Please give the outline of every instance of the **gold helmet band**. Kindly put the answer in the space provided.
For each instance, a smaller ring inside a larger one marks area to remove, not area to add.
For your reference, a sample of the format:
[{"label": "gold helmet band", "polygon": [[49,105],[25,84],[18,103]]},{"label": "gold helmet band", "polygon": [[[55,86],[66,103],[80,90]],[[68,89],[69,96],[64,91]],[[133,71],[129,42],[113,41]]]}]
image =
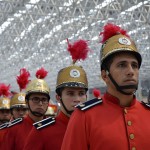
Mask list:
[{"label": "gold helmet band", "polygon": [[69,66],[60,70],[58,74],[57,79],[56,92],[57,90],[58,89],[64,87],[79,87],[83,88],[88,89],[88,83],[86,74],[84,70],[81,66],[80,66],[73,65]]},{"label": "gold helmet band", "polygon": [[5,97],[0,98],[0,110],[5,109],[10,109],[10,99],[4,96]]},{"label": "gold helmet band", "polygon": [[11,99],[10,104],[10,108],[22,107],[26,108],[27,106],[25,100],[25,93],[17,93],[16,95],[15,93]]},{"label": "gold helmet band", "polygon": [[129,52],[133,54],[134,54],[137,59],[139,63],[139,67],[141,64],[142,59],[140,54],[137,49],[135,44],[131,39],[124,35],[120,34],[119,34],[117,35],[116,35],[110,38],[102,45],[101,52],[101,65],[104,61],[105,60],[110,56],[115,53],[122,52]]}]

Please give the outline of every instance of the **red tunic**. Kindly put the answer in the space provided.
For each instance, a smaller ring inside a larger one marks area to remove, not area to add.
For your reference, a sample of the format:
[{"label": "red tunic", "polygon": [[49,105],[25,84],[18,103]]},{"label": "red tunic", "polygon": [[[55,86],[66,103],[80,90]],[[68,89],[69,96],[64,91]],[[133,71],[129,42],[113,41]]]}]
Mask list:
[{"label": "red tunic", "polygon": [[3,141],[3,138],[7,131],[7,128],[3,128],[5,129],[0,129],[0,148],[1,150],[1,145]]},{"label": "red tunic", "polygon": [[87,110],[83,111],[77,109],[72,115],[68,125],[62,146],[62,150],[150,150],[150,108],[145,107],[138,101],[134,98],[132,105],[129,107],[120,107],[119,104],[118,99],[108,94],[104,94],[103,103],[95,106]]},{"label": "red tunic", "polygon": [[62,141],[66,130],[69,119],[68,117],[61,112],[60,113],[56,119],[55,123],[47,126],[38,130],[34,127],[33,128],[28,137],[27,141],[25,145],[24,150],[56,150],[60,150],[61,148]]},{"label": "red tunic", "polygon": [[2,149],[0,150],[22,150],[27,137],[33,126],[33,122],[29,116],[28,116],[24,118],[23,121],[17,124],[12,126],[13,127],[8,128],[6,135],[4,137],[2,145]]}]

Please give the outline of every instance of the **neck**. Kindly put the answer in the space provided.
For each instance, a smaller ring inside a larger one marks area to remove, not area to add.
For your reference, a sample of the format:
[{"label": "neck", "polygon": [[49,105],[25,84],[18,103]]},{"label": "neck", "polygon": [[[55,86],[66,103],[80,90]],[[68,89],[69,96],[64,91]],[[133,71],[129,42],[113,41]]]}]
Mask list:
[{"label": "neck", "polygon": [[31,119],[35,122],[37,122],[43,119],[43,115],[42,117],[34,116],[29,110],[29,113],[28,114]]},{"label": "neck", "polygon": [[66,112],[62,107],[61,109],[62,113],[66,115],[66,116],[70,118],[71,115]]},{"label": "neck", "polygon": [[116,90],[117,91],[114,91],[109,89],[107,90],[108,92],[109,93],[115,97],[119,99],[120,105],[121,106],[125,107],[129,107],[131,104],[133,100],[133,94],[131,95],[125,95]]}]

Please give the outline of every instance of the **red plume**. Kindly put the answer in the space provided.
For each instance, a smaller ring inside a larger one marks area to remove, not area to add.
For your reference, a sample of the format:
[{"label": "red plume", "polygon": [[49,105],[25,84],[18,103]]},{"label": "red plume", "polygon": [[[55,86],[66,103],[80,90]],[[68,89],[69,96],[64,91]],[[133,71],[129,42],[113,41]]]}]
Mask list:
[{"label": "red plume", "polygon": [[11,95],[10,90],[9,92],[10,88],[10,85],[8,85],[8,86],[3,83],[1,83],[0,86],[0,96],[2,96],[2,95],[7,97]]},{"label": "red plume", "polygon": [[82,60],[80,59],[85,60],[87,57],[87,55],[90,50],[88,46],[88,45],[87,41],[83,40],[79,40],[75,42],[73,43],[75,44],[70,44],[67,38],[68,45],[68,49],[67,49],[70,53],[72,57],[72,59],[74,62],[74,63],[78,60]]},{"label": "red plume", "polygon": [[93,94],[96,98],[100,98],[100,90],[96,89],[93,89]]},{"label": "red plume", "polygon": [[20,75],[16,77],[18,79],[16,79],[19,86],[20,88],[20,92],[23,88],[24,90],[29,82],[30,73],[24,68],[23,68],[21,69],[20,70]]},{"label": "red plume", "polygon": [[38,79],[43,79],[47,76],[48,72],[42,67],[38,70],[37,69],[36,76]]},{"label": "red plume", "polygon": [[105,25],[103,30],[105,30],[99,34],[103,36],[102,39],[101,43],[103,43],[110,38],[115,35],[120,34],[124,35],[128,37],[130,36],[127,34],[127,31],[114,24],[109,23]]}]

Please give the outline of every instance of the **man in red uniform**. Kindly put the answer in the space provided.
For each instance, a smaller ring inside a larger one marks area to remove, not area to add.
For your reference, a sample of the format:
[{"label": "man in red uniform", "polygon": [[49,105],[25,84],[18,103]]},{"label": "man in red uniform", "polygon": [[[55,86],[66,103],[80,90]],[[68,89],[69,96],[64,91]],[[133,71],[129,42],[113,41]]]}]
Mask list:
[{"label": "man in red uniform", "polygon": [[[62,141],[66,130],[70,115],[71,115],[75,108],[75,107],[78,103],[86,101],[87,97],[88,83],[87,79],[86,74],[82,67],[74,64],[72,65],[67,67],[60,70],[58,74],[57,79],[56,94],[57,92],[56,98],[60,104],[60,110],[59,114],[56,118],[56,120],[52,118],[49,118],[39,122],[37,122],[30,133],[24,148],[24,150],[29,150],[33,149],[40,150],[46,150],[50,149],[55,150],[60,150],[61,148]],[[79,46],[78,48],[80,47],[80,42],[78,41],[79,43],[75,43]],[[85,44],[84,41],[83,44]],[[83,53],[83,48],[82,51]]]},{"label": "man in red uniform", "polygon": [[47,84],[43,79],[45,76],[42,74],[47,74],[47,70],[46,72],[42,67],[41,69],[37,71],[36,75],[37,79],[30,81],[26,89],[26,95],[25,97],[27,105],[29,109],[28,115],[24,118],[19,118],[10,122],[9,126],[8,124],[8,129],[6,134],[4,137],[1,150],[22,150],[27,137],[31,129],[32,129],[33,123],[43,119],[43,115],[44,116],[47,109],[50,98],[50,90]]},{"label": "man in red uniform", "polygon": [[2,124],[9,122],[10,118],[11,118],[10,107],[10,99],[7,97],[3,97],[1,98],[0,99],[0,125],[4,125]]},{"label": "man in red uniform", "polygon": [[150,107],[148,104],[142,103],[137,100],[135,96],[135,92],[137,89],[138,84],[139,68],[140,68],[142,59],[134,43],[126,33],[126,31],[121,29],[120,27],[112,24],[108,24],[104,27],[104,31],[100,34],[103,35],[103,43],[101,51],[101,75],[107,86],[107,91],[102,98],[103,99],[91,100],[90,104],[85,103],[82,105],[78,106],[78,109],[72,115],[68,125],[61,149],[64,150],[150,150],[150,144],[149,140],[150,134]]},{"label": "man in red uniform", "polygon": [[12,120],[14,120],[18,118],[22,118],[26,116],[28,112],[28,110],[27,106],[25,102],[25,93],[19,92],[21,93],[18,93],[14,94],[12,98],[11,97],[10,108],[12,116]]},{"label": "man in red uniform", "polygon": [[7,131],[8,122],[9,122],[11,117],[10,108],[10,101],[9,94],[10,94],[9,90],[10,86],[6,86],[5,84],[0,84],[0,97],[1,95],[0,102],[0,148],[1,150],[1,145],[3,141],[3,138]]}]

